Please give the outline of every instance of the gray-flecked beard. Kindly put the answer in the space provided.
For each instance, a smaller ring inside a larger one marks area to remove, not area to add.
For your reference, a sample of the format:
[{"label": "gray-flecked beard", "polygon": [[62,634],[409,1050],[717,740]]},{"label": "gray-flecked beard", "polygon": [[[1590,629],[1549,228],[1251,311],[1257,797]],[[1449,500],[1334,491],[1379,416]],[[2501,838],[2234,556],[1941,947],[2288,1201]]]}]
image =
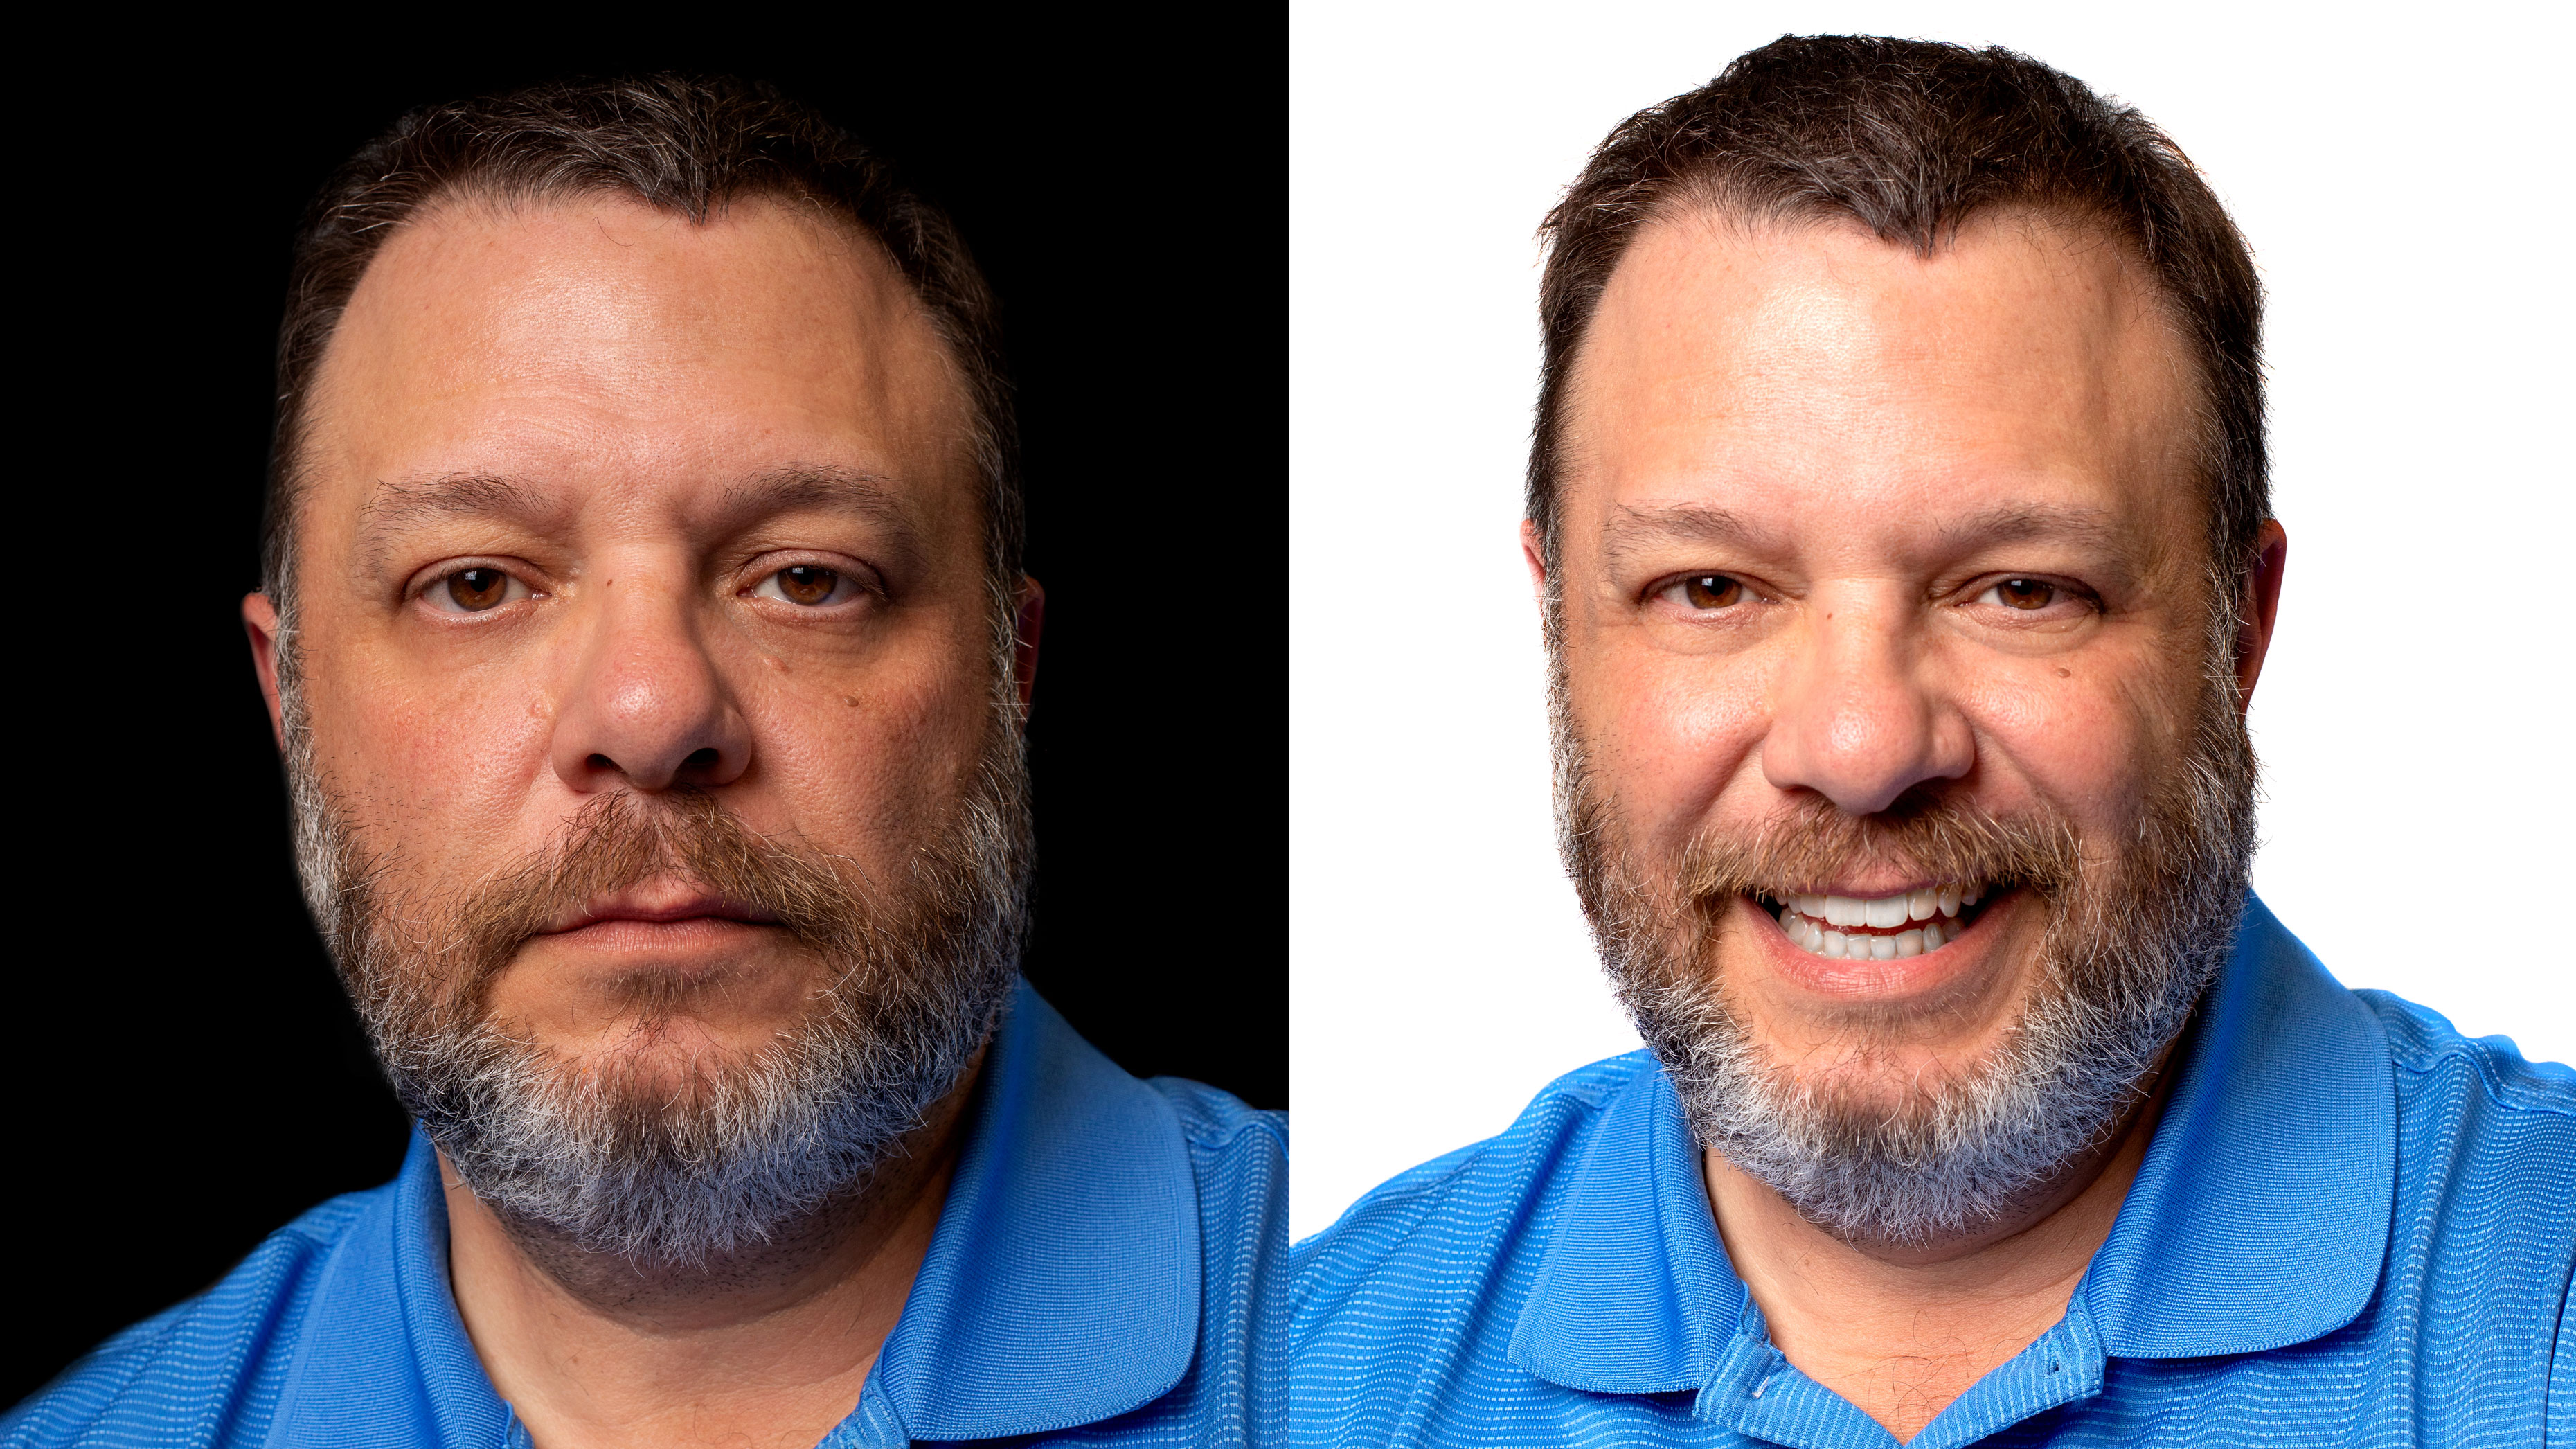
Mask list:
[{"label": "gray-flecked beard", "polygon": [[[2152,786],[2131,839],[2099,843],[2102,862],[2087,870],[2072,822],[2052,808],[2001,819],[1953,796],[1913,791],[1881,815],[1854,817],[1812,798],[1737,836],[1704,835],[1673,858],[1647,859],[1627,845],[1617,804],[1600,789],[1557,662],[1551,690],[1559,844],[1613,985],[1678,1092],[1694,1135],[1826,1232],[1853,1244],[1912,1247],[1965,1239],[2008,1220],[2118,1130],[2234,942],[2254,847],[2255,758],[2237,706],[2231,617],[2212,620],[2208,677],[2187,749]],[[1798,1071],[1763,1048],[1728,984],[1719,924],[1740,894],[1832,880],[1879,861],[1931,880],[1992,881],[2023,888],[2047,912],[2031,993],[1995,1050],[1942,1072],[1890,1080],[1865,1015],[1850,1021],[1848,1053],[1822,1071]]]},{"label": "gray-flecked beard", "polygon": [[[585,804],[550,847],[447,899],[388,890],[389,860],[367,849],[316,761],[292,666],[281,679],[298,860],[308,901],[392,1085],[467,1187],[502,1218],[649,1273],[700,1269],[770,1242],[857,1192],[965,1075],[1013,989],[1026,930],[1031,838],[1017,699],[999,698],[973,783],[936,838],[910,855],[908,879],[872,881],[801,842],[753,833],[704,792],[610,793]],[[703,1047],[680,1063],[653,1047],[695,989],[677,978],[643,971],[621,982],[635,1019],[626,1039],[587,1059],[556,1052],[489,1011],[489,989],[522,944],[567,910],[624,887],[677,875],[767,915],[826,966],[826,983],[794,1026],[754,1052]]]}]

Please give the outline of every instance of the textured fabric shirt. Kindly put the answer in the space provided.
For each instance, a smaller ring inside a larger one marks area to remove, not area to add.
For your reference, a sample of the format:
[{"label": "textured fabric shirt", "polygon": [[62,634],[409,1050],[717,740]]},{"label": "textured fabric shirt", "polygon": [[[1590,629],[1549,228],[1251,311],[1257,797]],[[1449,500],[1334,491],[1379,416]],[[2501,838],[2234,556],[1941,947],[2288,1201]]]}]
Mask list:
[{"label": "textured fabric shirt", "polygon": [[[820,1441],[828,1449],[1032,1435],[1026,1442],[1137,1446],[1272,1445],[1281,1441],[1285,1121],[1208,1087],[1169,1079],[1139,1082],[1098,1054],[1024,984],[1014,997],[976,1090],[958,1167],[919,1275],[850,1416]],[[208,1293],[119,1334],[0,1422],[0,1445],[41,1446],[185,1446],[526,1448],[529,1435],[496,1392],[462,1326],[447,1279],[447,1223],[436,1157],[417,1132],[401,1175],[385,1187],[332,1200],[278,1231]]]},{"label": "textured fabric shirt", "polygon": [[[2058,1324],[1972,1386],[1910,1441],[1923,1449],[1963,1445],[2576,1445],[2576,1343],[2566,1316],[2576,1240],[2576,1073],[2523,1061],[2506,1039],[2466,1040],[2435,1015],[2382,993],[2345,991],[2258,901],[2178,1053],[2181,1066],[2133,1187]],[[1337,1446],[1685,1445],[1892,1446],[1893,1435],[1783,1359],[1721,1244],[1677,1095],[1650,1056],[1637,1052],[1554,1082],[1504,1134],[1398,1176],[1292,1252],[1291,1417],[1296,1443]]]}]

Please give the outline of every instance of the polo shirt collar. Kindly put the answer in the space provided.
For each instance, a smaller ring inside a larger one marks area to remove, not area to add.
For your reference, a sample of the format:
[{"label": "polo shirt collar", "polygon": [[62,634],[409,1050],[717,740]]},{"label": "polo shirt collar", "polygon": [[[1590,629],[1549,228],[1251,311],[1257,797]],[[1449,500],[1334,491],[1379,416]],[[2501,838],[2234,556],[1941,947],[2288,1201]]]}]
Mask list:
[{"label": "polo shirt collar", "polygon": [[[972,1439],[1042,1432],[1096,1422],[1146,1404],[1170,1391],[1189,1369],[1199,1332],[1201,1251],[1194,1176],[1177,1115],[1161,1095],[1100,1055],[1023,982],[1008,1005],[969,1106],[969,1132],[926,1258],[852,1419],[879,1420],[861,1438]],[[488,1449],[528,1442],[508,1406],[499,1399],[461,1324],[448,1280],[447,1225],[437,1157],[417,1129],[401,1175],[347,1229],[324,1260],[268,1443],[271,1449],[319,1449],[380,1440],[388,1423],[407,1426],[407,1442]]]},{"label": "polo shirt collar", "polygon": [[1190,1367],[1200,1331],[1202,1255],[1194,1173],[1177,1115],[1161,1094],[1108,1061],[1023,982],[984,1066],[969,1134],[943,1213],[906,1307],[871,1376],[914,1439],[972,1439],[1044,1432],[1092,1423],[1150,1403],[1175,1387]]},{"label": "polo shirt collar", "polygon": [[2314,1339],[2350,1323],[2374,1295],[2389,1241],[2396,1179],[2395,1079],[2384,1028],[2364,1003],[2338,984],[2257,898],[2250,897],[2235,949],[2181,1050],[2181,1067],[2151,1145],[2110,1236],[2079,1288],[2111,1356],[2162,1358],[2258,1352]]},{"label": "polo shirt collar", "polygon": [[1636,1075],[1610,1099],[1581,1150],[1549,1233],[1545,1253],[1509,1346],[1510,1362],[1563,1387],[1601,1393],[1666,1393],[1698,1389],[1711,1377],[1752,1306],[1717,1234],[1702,1178],[1699,1151],[1670,1082],[1659,1068]]},{"label": "polo shirt collar", "polygon": [[[2181,1068],[2137,1180],[2058,1333],[2084,1365],[2068,1387],[2081,1394],[2098,1382],[2100,1356],[2174,1357],[2259,1351],[2320,1336],[2350,1322],[2374,1292],[2389,1236],[2395,1177],[2394,1077],[2378,1020],[2250,895],[2237,943],[2181,1046]],[[1747,1398],[1780,1368],[1760,1316],[1715,1231],[1696,1148],[1670,1080],[1658,1069],[1639,1074],[1611,1098],[1580,1148],[1509,1348],[1510,1362],[1550,1382],[1590,1393],[1704,1392],[1741,1378]]]},{"label": "polo shirt collar", "polygon": [[298,1330],[294,1360],[272,1419],[267,1449],[329,1449],[384,1440],[388,1426],[401,1426],[404,1441],[453,1449],[515,1449],[529,1440],[494,1388],[460,1320],[448,1276],[448,1224],[439,1162],[426,1135],[415,1128],[402,1171],[349,1226],[317,1268],[321,1276]]}]

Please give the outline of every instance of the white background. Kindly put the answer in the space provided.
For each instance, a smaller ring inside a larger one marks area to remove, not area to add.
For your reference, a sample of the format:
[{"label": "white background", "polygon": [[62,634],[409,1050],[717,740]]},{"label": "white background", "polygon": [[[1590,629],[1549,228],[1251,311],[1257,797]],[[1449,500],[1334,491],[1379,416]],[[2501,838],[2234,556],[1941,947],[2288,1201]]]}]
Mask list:
[{"label": "white background", "polygon": [[1308,1235],[1393,1171],[1497,1131],[1552,1076],[1636,1044],[1599,973],[1550,841],[1540,649],[1514,534],[1535,367],[1536,222],[1597,140],[1631,111],[1702,83],[1735,55],[1786,32],[1865,31],[2014,46],[2143,108],[2201,164],[2252,243],[2267,285],[2277,508],[2292,541],[2280,627],[2251,715],[2268,774],[2257,889],[2348,985],[2385,987],[2446,1012],[2468,1034],[2509,1033],[2533,1058],[2576,1059],[2576,857],[2569,835],[2571,465],[2567,459],[2576,224],[2566,23],[2535,8],[2059,4],[1298,4],[1291,15],[1291,1030],[1295,1133],[1292,1236]]}]

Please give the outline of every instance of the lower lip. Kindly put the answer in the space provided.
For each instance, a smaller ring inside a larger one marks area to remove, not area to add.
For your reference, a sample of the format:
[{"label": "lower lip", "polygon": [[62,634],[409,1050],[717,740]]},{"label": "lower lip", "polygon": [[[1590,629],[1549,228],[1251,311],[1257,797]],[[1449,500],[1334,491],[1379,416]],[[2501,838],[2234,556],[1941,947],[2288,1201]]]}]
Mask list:
[{"label": "lower lip", "polygon": [[1750,899],[1738,897],[1737,909],[1747,914],[1749,928],[1766,944],[1778,973],[1816,994],[1846,999],[1904,997],[1934,990],[1957,979],[1982,962],[1994,937],[1997,919],[2017,905],[2018,893],[2008,892],[1988,898],[1973,921],[1937,950],[1885,961],[1828,958],[1808,951],[1788,940],[1776,919]]}]

